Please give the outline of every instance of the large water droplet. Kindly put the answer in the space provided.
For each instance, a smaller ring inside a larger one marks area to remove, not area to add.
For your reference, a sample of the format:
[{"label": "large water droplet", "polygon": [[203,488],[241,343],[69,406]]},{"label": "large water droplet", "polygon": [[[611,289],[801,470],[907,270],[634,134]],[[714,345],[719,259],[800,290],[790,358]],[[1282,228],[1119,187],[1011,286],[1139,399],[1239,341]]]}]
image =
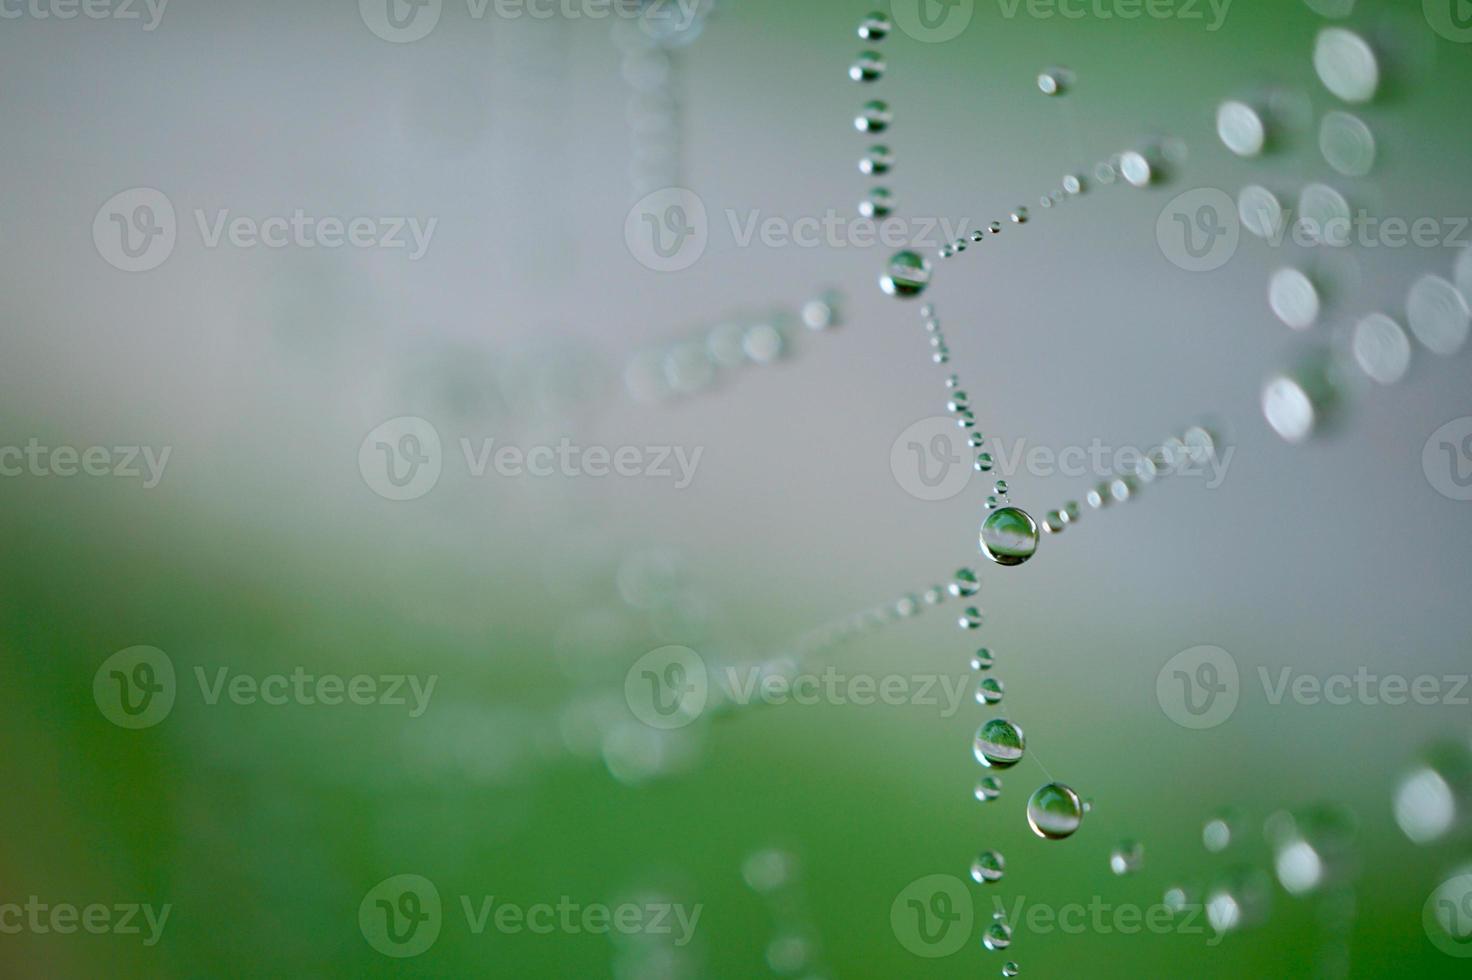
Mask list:
[{"label": "large water droplet", "polygon": [[900,298],[912,298],[921,294],[930,281],[931,273],[929,262],[922,256],[912,251],[901,251],[891,257],[887,269],[880,279],[881,288],[886,294]]},{"label": "large water droplet", "polygon": [[1071,836],[1080,826],[1084,812],[1084,805],[1077,793],[1071,788],[1059,783],[1048,783],[1036,790],[1029,799],[1027,805],[1027,820],[1034,833],[1043,839],[1058,840]]},{"label": "large water droplet", "polygon": [[1036,551],[1039,538],[1039,529],[1035,521],[1023,510],[1013,507],[1002,507],[989,514],[982,526],[980,534],[980,546],[983,553],[996,563],[1006,566],[1018,565],[1030,559]]},{"label": "large water droplet", "polygon": [[973,749],[976,758],[982,765],[998,769],[1010,768],[1020,761],[1025,751],[1025,739],[1022,729],[1007,719],[997,718],[984,723],[978,730],[974,738]]}]

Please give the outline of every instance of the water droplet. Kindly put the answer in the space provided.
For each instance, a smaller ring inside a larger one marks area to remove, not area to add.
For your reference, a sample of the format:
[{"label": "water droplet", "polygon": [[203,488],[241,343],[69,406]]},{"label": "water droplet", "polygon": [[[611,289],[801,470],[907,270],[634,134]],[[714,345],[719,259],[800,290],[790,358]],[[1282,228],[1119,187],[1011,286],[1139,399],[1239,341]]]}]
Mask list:
[{"label": "water droplet", "polygon": [[1335,111],[1326,114],[1320,125],[1319,145],[1325,160],[1337,171],[1345,176],[1360,177],[1367,175],[1373,167],[1376,155],[1376,144],[1372,132],[1362,120],[1348,113]]},{"label": "water droplet", "polygon": [[1062,784],[1049,782],[1034,792],[1027,802],[1027,820],[1032,830],[1038,837],[1049,840],[1060,840],[1071,836],[1080,826],[1084,812],[1083,804],[1076,791]]},{"label": "water droplet", "polygon": [[892,121],[892,114],[887,103],[881,100],[874,100],[866,103],[854,121],[855,128],[862,132],[880,133],[885,131]]},{"label": "water droplet", "polygon": [[1243,102],[1230,100],[1219,105],[1216,118],[1217,134],[1224,145],[1237,156],[1248,158],[1259,156],[1263,151],[1266,140],[1266,127],[1261,115],[1255,108]]},{"label": "water droplet", "polygon": [[920,611],[919,600],[913,595],[906,595],[897,600],[894,606],[894,610],[900,617],[907,618],[915,615]]},{"label": "water droplet", "polygon": [[1398,783],[1393,796],[1393,810],[1397,824],[1412,843],[1423,845],[1438,841],[1467,821],[1472,811],[1472,755],[1466,746],[1455,742],[1434,744],[1423,753],[1423,757]]},{"label": "water droplet", "polygon": [[1062,180],[1062,188],[1067,195],[1075,196],[1081,194],[1086,189],[1082,178],[1076,175],[1071,174],[1065,176]]},{"label": "water droplet", "polygon": [[772,324],[756,324],[749,327],[743,335],[742,347],[748,358],[755,363],[769,363],[778,359],[784,353],[785,343],[782,333]]},{"label": "water droplet", "polygon": [[789,884],[797,875],[797,863],[795,857],[789,853],[774,849],[765,849],[751,854],[743,861],[742,868],[743,877],[748,886],[758,893],[769,894]]},{"label": "water droplet", "polygon": [[1012,942],[1012,928],[1004,921],[994,921],[987,928],[983,935],[983,944],[989,951],[1000,951],[1006,949]]},{"label": "water droplet", "polygon": [[1025,751],[1025,740],[1023,730],[1005,718],[995,718],[983,724],[978,730],[974,738],[973,751],[978,762],[990,768],[1005,769],[1012,767],[1020,761]]},{"label": "water droplet", "polygon": [[886,64],[883,58],[877,51],[862,51],[849,68],[849,77],[855,81],[868,83],[873,82],[882,77],[886,69]]},{"label": "water droplet", "polygon": [[922,293],[930,281],[931,273],[929,262],[920,255],[911,251],[901,251],[891,257],[886,272],[881,276],[880,283],[882,289],[886,294],[901,298],[912,298]]},{"label": "water droplet", "polygon": [[1291,894],[1303,896],[1346,874],[1352,861],[1356,822],[1348,810],[1338,805],[1322,804],[1292,813],[1277,813],[1268,819],[1265,828],[1274,852],[1274,867],[1280,883]]},{"label": "water droplet", "polygon": [[1002,967],[1002,975],[1009,978],[1018,976],[1020,969],[1018,965],[1015,961],[1009,961]]},{"label": "water droplet", "polygon": [[1350,244],[1352,227],[1350,206],[1342,194],[1327,185],[1315,183],[1305,186],[1300,195],[1298,207],[1299,217],[1299,227],[1309,240],[1335,247],[1342,247]]},{"label": "water droplet", "polygon": [[1399,381],[1407,372],[1411,356],[1411,345],[1406,333],[1396,321],[1384,314],[1376,313],[1361,319],[1354,328],[1351,344],[1354,359],[1367,376],[1378,383],[1388,385]]},{"label": "water droplet", "polygon": [[1263,873],[1244,867],[1231,870],[1208,890],[1204,902],[1208,924],[1218,933],[1227,933],[1255,923],[1263,917],[1270,895],[1269,883]]},{"label": "water droplet", "polygon": [[987,776],[978,781],[974,791],[975,798],[982,802],[989,802],[998,798],[1002,789],[1001,779],[991,776]]},{"label": "water droplet", "polygon": [[1283,206],[1275,194],[1260,185],[1247,185],[1238,194],[1238,212],[1242,225],[1252,234],[1260,238],[1276,240],[1284,228],[1285,216]]},{"label": "water droplet", "polygon": [[859,162],[859,169],[862,173],[873,176],[878,176],[888,173],[892,167],[894,162],[893,154],[887,145],[877,144],[868,148]]},{"label": "water droplet", "polygon": [[970,237],[972,242],[977,243],[982,242],[985,236],[983,231],[978,229],[971,232]]},{"label": "water droplet", "polygon": [[1027,208],[1020,206],[1010,214],[1010,220],[1016,224],[1022,224],[1027,222],[1029,217]]},{"label": "water droplet", "polygon": [[1282,439],[1291,443],[1301,442],[1322,427],[1337,407],[1338,391],[1331,378],[1327,361],[1321,354],[1304,361],[1292,371],[1279,374],[1270,379],[1263,389],[1261,405],[1266,420]]},{"label": "water droplet", "polygon": [[883,40],[888,34],[892,27],[889,17],[881,12],[874,12],[865,17],[857,29],[858,36],[863,40],[877,42]]},{"label": "water droplet", "polygon": [[955,573],[953,580],[949,587],[951,594],[958,597],[968,597],[976,594],[980,587],[978,577],[972,569],[962,568]]},{"label": "water droplet", "polygon": [[892,210],[892,195],[888,189],[881,187],[874,187],[859,205],[859,212],[864,217],[874,219],[881,219],[890,215]]},{"label": "water droplet", "polygon": [[983,452],[978,455],[975,462],[975,469],[980,472],[989,472],[993,467],[993,459],[991,454]]},{"label": "water droplet", "polygon": [[1122,154],[1120,158],[1119,170],[1124,179],[1133,186],[1142,188],[1148,186],[1152,182],[1154,174],[1153,167],[1145,155],[1137,151],[1129,151]]},{"label": "water droplet", "polygon": [[1202,834],[1203,845],[1210,853],[1220,853],[1230,846],[1234,836],[1236,820],[1232,813],[1222,813],[1208,820],[1203,827]]},{"label": "water droplet", "polygon": [[971,865],[971,877],[977,884],[988,883],[994,883],[1001,880],[1004,875],[1005,863],[1003,856],[997,851],[987,850],[978,855]]},{"label": "water droplet", "polygon": [[1044,532],[1051,535],[1055,535],[1061,533],[1066,523],[1063,519],[1061,512],[1054,510],[1048,512],[1045,516],[1042,528]]},{"label": "water droplet", "polygon": [[983,671],[990,670],[994,662],[993,653],[987,648],[983,647],[978,649],[971,659],[970,666],[973,671]]},{"label": "water droplet", "polygon": [[807,328],[815,331],[828,329],[841,324],[840,307],[841,297],[835,292],[829,291],[804,304],[801,310],[801,319]]},{"label": "water droplet", "polygon": [[1325,29],[1318,35],[1313,56],[1313,64],[1320,80],[1331,93],[1347,103],[1366,103],[1375,95],[1380,79],[1378,60],[1370,45],[1358,35],[1346,29],[1334,27]]},{"label": "water droplet", "polygon": [[1050,96],[1056,96],[1065,94],[1071,85],[1074,77],[1072,72],[1066,68],[1052,67],[1040,73],[1037,78],[1037,84],[1040,91],[1044,94]]},{"label": "water droplet", "polygon": [[1001,681],[995,678],[987,677],[978,682],[975,694],[976,700],[980,703],[987,705],[995,705],[1002,701],[1004,694],[1004,686]]},{"label": "water droplet", "polygon": [[1139,842],[1131,840],[1122,841],[1110,854],[1110,869],[1116,876],[1123,876],[1133,874],[1139,871],[1143,864],[1144,854],[1144,848]]},{"label": "water droplet", "polygon": [[975,607],[967,607],[958,619],[958,625],[965,630],[974,630],[979,628],[983,625],[984,617],[980,610]]},{"label": "water droplet", "polygon": [[993,235],[998,235],[1003,227],[999,221],[992,221],[988,226],[988,231]]},{"label": "water droplet", "polygon": [[999,479],[995,481],[993,489],[996,494],[1000,496],[1006,496],[1010,488],[1005,479]]},{"label": "water droplet", "polygon": [[1309,277],[1300,270],[1292,268],[1282,268],[1274,272],[1269,282],[1268,298],[1271,309],[1284,324],[1295,330],[1307,329],[1317,322],[1320,310],[1320,300],[1317,288]]},{"label": "water droplet", "polygon": [[1013,507],[1003,507],[992,512],[983,523],[980,534],[980,546],[983,553],[989,558],[1000,565],[1011,566],[1019,565],[1031,558],[1036,551],[1039,537],[1038,526],[1031,516],[1021,509]]},{"label": "water droplet", "polygon": [[1408,323],[1417,340],[1433,353],[1446,356],[1456,353],[1466,342],[1472,318],[1467,299],[1449,281],[1434,275],[1426,275],[1415,282],[1408,293],[1406,307]]}]

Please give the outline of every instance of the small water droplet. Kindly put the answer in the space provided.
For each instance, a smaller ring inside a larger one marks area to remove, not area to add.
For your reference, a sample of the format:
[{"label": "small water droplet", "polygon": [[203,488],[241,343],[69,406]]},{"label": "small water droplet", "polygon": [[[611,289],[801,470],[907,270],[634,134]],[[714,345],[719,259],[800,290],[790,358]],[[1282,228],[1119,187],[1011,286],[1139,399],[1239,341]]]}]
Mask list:
[{"label": "small water droplet", "polygon": [[1143,846],[1139,842],[1131,840],[1122,841],[1110,854],[1110,869],[1117,876],[1131,875],[1139,871],[1143,864],[1144,852]]},{"label": "small water droplet", "polygon": [[968,597],[976,594],[980,590],[979,580],[974,570],[967,568],[961,568],[955,574],[949,588],[950,593],[957,597]]},{"label": "small water droplet", "polygon": [[884,39],[892,28],[892,24],[888,16],[881,12],[874,12],[865,17],[861,22],[857,30],[858,35],[862,40],[878,42]]},{"label": "small water droplet", "polygon": [[974,695],[979,704],[994,705],[1002,701],[1004,694],[1004,684],[996,678],[987,677],[979,681]]},{"label": "small water droplet", "polygon": [[971,877],[977,884],[994,883],[1003,879],[1005,868],[1005,860],[999,852],[992,850],[980,852],[971,865]]},{"label": "small water droplet", "polygon": [[900,298],[912,298],[922,293],[930,281],[931,275],[930,264],[922,256],[912,251],[901,251],[891,257],[886,270],[880,280],[881,288],[886,294]]},{"label": "small water droplet", "polygon": [[973,744],[974,755],[978,762],[990,768],[1005,769],[1012,767],[1020,761],[1025,751],[1025,737],[1021,728],[1005,718],[995,718],[983,724],[976,733]]},{"label": "small water droplet", "polygon": [[866,103],[854,121],[855,128],[862,132],[879,133],[885,131],[892,121],[892,113],[887,103],[881,100],[873,100]]},{"label": "small water droplet", "polygon": [[987,776],[978,781],[974,791],[975,798],[981,802],[990,802],[998,798],[1002,789],[1002,784],[999,778],[992,776]]},{"label": "small water droplet", "polygon": [[873,82],[882,77],[886,69],[886,64],[883,58],[877,51],[863,51],[856,58],[849,68],[849,77],[855,81],[867,83]]},{"label": "small water droplet", "polygon": [[965,630],[974,630],[980,628],[984,622],[984,617],[981,611],[975,607],[967,607],[958,619],[958,625]]}]

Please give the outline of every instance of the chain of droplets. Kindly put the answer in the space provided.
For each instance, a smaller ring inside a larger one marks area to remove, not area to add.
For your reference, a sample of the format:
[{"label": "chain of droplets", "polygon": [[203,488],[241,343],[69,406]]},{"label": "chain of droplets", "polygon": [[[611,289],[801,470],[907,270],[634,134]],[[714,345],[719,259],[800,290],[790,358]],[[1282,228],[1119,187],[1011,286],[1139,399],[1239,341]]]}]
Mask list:
[{"label": "chain of droplets", "polygon": [[751,853],[743,860],[741,872],[746,885],[765,900],[773,925],[773,935],[765,947],[765,958],[772,971],[783,976],[799,975],[817,980],[828,975],[821,944],[802,883],[801,868],[796,855],[781,848],[764,848]]},{"label": "chain of droplets", "polygon": [[[1376,311],[1364,315],[1332,341],[1348,349],[1335,352],[1320,346],[1270,378],[1261,391],[1261,410],[1270,427],[1288,443],[1301,442],[1326,427],[1342,409],[1344,382],[1352,379],[1354,367],[1373,385],[1391,386],[1407,376],[1414,349],[1403,323],[1388,313]],[[1380,52],[1364,37],[1346,27],[1328,26],[1317,32],[1312,63],[1321,85],[1344,106],[1325,113],[1320,120],[1318,145],[1325,162],[1344,179],[1362,179],[1373,171],[1377,153],[1375,134],[1366,122],[1348,110],[1375,101],[1381,85]],[[1404,320],[1416,340],[1432,354],[1445,357],[1458,353],[1472,331],[1472,251],[1464,251],[1451,279],[1432,273],[1423,274],[1410,287],[1403,305]],[[1286,93],[1278,92],[1265,99],[1225,99],[1216,108],[1216,129],[1219,140],[1234,156],[1252,161],[1273,154],[1290,119],[1312,114],[1306,98],[1298,108]],[[1335,247],[1351,245],[1352,211],[1344,193],[1322,182],[1307,182],[1299,189],[1293,237],[1302,244]],[[1321,321],[1325,302],[1319,278],[1296,266],[1282,266],[1270,274],[1267,299],[1274,316],[1293,331],[1308,331]],[[1276,193],[1252,182],[1239,189],[1236,204],[1240,224],[1254,237],[1280,242],[1290,219]]]},{"label": "chain of droplets", "polygon": [[764,317],[729,317],[684,339],[637,352],[628,358],[624,370],[624,386],[635,401],[654,402],[695,395],[719,383],[721,375],[741,368],[771,364],[791,355],[797,344],[799,321],[808,332],[822,332],[842,324],[842,295],[833,290],[826,290],[804,303],[798,311],[778,310]]},{"label": "chain of droplets", "polygon": [[[1101,510],[1113,502],[1123,503],[1135,499],[1141,486],[1184,472],[1199,472],[1199,468],[1207,465],[1216,457],[1216,439],[1211,432],[1200,426],[1191,426],[1178,435],[1173,435],[1141,456],[1131,473],[1122,473],[1113,478],[1102,481],[1087,492],[1085,499],[1090,510]],[[1077,501],[1069,501],[1060,508],[1047,512],[1042,525],[1042,531],[1055,536],[1080,520],[1082,509]]]}]

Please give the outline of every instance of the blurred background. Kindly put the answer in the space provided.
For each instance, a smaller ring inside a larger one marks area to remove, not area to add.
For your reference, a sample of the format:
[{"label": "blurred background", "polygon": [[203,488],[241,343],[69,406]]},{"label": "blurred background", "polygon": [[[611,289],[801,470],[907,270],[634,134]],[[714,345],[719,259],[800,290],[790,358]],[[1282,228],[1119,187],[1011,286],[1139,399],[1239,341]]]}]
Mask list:
[{"label": "blurred background", "polygon": [[[1466,329],[1468,179],[1465,99],[1472,71],[1465,5],[1328,1],[897,2],[858,36],[873,3],[323,2],[28,3],[0,10],[1,199],[0,665],[0,967],[7,976],[995,977],[1013,960],[1022,976],[1453,976],[1472,953],[1468,652],[1472,450]],[[1102,509],[1085,495],[1115,475],[1016,463],[1026,448],[1153,447],[1197,424],[1213,434],[1220,478],[1136,479]],[[1299,210],[1436,222],[1422,242],[1262,240],[1231,209],[1251,186]],[[904,682],[895,703],[722,704],[725,669]],[[487,898],[496,905],[701,909],[693,932],[474,926]],[[996,477],[1037,521],[1077,500],[1081,517],[1016,568],[988,562],[976,539]],[[931,277],[922,296],[898,301],[878,284],[898,246],[865,240],[859,207],[879,184]],[[1028,828],[1028,794],[1056,779],[1091,805],[1071,837],[1047,841]],[[1026,729],[1025,756],[1006,772],[979,767],[972,737],[999,714]],[[997,465],[983,474],[946,405],[953,371]],[[670,720],[639,699],[645,679],[709,685]],[[170,908],[159,930],[115,912],[67,932],[57,906]],[[1179,669],[1231,703],[1202,717],[1171,697]],[[423,910],[428,881],[442,906],[416,946],[381,917]],[[889,173],[865,175],[855,163],[877,142],[893,151]],[[853,122],[877,98],[894,118],[881,136]],[[1302,271],[1314,292],[1268,293],[1281,268]],[[981,851],[1005,856],[1001,881],[971,881]],[[949,363],[934,364],[922,304],[931,302]],[[1205,254],[1170,244],[1177,225],[1202,231]],[[1005,682],[1001,704],[978,704],[977,678]],[[1007,949],[987,948],[996,909],[1013,932]],[[961,568],[976,570],[978,595],[946,592]],[[971,247],[941,260],[942,226]]]}]

